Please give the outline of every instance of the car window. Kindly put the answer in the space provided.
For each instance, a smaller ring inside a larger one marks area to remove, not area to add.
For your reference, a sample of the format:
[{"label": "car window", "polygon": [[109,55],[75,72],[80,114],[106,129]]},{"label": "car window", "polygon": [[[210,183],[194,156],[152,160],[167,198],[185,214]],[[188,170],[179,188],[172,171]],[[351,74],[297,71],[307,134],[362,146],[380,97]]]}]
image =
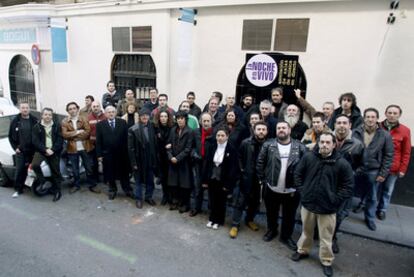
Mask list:
[{"label": "car window", "polygon": [[10,124],[14,116],[3,116],[5,117],[0,117],[0,138],[4,138],[8,137],[8,133]]}]

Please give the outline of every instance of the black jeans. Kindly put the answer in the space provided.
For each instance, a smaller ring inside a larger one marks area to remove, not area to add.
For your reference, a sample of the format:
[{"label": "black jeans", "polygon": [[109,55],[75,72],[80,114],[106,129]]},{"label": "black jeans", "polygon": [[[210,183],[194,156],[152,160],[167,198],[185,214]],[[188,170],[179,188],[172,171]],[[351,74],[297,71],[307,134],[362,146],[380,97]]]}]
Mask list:
[{"label": "black jeans", "polygon": [[171,201],[173,204],[176,204],[181,207],[190,207],[190,201],[191,193],[191,189],[189,188],[171,187],[170,185],[169,189],[170,193]]},{"label": "black jeans", "polygon": [[23,152],[19,152],[21,153],[16,153],[15,157],[16,163],[15,181],[14,186],[16,192],[22,193],[25,180],[26,180],[28,167],[31,162],[33,158],[33,153]]},{"label": "black jeans", "polygon": [[[121,186],[123,191],[128,194],[132,194],[132,190],[133,191],[129,181],[129,175],[125,176],[120,179]],[[114,180],[108,182],[109,188],[109,192],[117,192],[118,189],[117,188],[116,181]]]},{"label": "black jeans", "polygon": [[218,224],[223,225],[225,221],[227,198],[228,192],[223,190],[224,186],[220,181],[215,180],[211,180],[208,186],[208,190],[210,210],[209,221]]},{"label": "black jeans", "polygon": [[195,163],[192,168],[194,179],[194,187],[193,191],[194,199],[194,210],[201,212],[204,198],[204,194],[205,188],[202,187],[201,176],[201,162],[195,162]]},{"label": "black jeans", "polygon": [[256,183],[252,184],[252,188],[251,188],[250,192],[239,191],[236,196],[233,209],[232,221],[232,225],[237,227],[241,225],[240,224],[243,212],[247,205],[245,223],[253,221],[258,209],[260,205],[260,184]]},{"label": "black jeans", "polygon": [[56,192],[61,190],[59,189],[61,189],[60,185],[62,181],[62,177],[61,176],[59,162],[60,164],[60,158],[58,155],[54,154],[51,156],[46,156],[38,152],[36,152],[33,158],[32,164],[32,168],[40,182],[40,183],[44,184],[46,180],[44,176],[40,166],[43,161],[46,161],[49,166],[51,172],[51,176],[53,185],[52,191]]},{"label": "black jeans", "polygon": [[281,232],[280,239],[285,240],[291,238],[294,230],[295,222],[296,211],[299,204],[300,198],[298,192],[285,194],[273,192],[267,185],[265,185],[264,190],[264,200],[266,209],[267,219],[267,226],[268,230],[272,230],[276,231],[278,227],[278,220],[280,208],[282,205],[282,221]]}]

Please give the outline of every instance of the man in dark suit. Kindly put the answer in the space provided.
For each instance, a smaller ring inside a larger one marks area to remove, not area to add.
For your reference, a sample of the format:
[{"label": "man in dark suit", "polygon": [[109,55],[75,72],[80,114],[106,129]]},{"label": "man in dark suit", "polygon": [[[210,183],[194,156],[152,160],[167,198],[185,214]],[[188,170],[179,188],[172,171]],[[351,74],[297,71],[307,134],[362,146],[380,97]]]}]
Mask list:
[{"label": "man in dark suit", "polygon": [[105,113],[107,120],[100,121],[96,126],[96,149],[98,161],[103,163],[104,175],[104,182],[109,185],[109,199],[112,200],[116,197],[117,191],[116,180],[120,180],[122,188],[128,197],[134,198],[131,187],[129,183],[129,172],[128,151],[128,130],[127,123],[123,120],[119,118],[116,118],[116,109],[112,106],[107,106],[105,109]]}]

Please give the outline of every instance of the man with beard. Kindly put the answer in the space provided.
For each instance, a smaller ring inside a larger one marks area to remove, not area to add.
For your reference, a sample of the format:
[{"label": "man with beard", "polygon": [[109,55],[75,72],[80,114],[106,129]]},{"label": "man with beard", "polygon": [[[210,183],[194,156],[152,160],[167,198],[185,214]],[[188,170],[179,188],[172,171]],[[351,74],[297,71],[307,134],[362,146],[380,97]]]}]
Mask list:
[{"label": "man with beard", "polygon": [[[345,115],[339,115],[336,119],[335,125],[335,129],[334,133],[336,138],[336,151],[342,155],[344,159],[348,161],[351,166],[353,170],[353,174],[355,175],[357,170],[361,167],[362,163],[362,157],[364,149],[363,143],[357,139],[352,137],[353,133],[351,127],[350,119]],[[336,217],[336,225],[333,237],[332,246],[333,253],[339,253],[339,246],[337,238],[337,233],[341,224],[345,218],[349,215],[349,209],[351,205],[352,199],[347,199],[339,208]]]},{"label": "man with beard", "polygon": [[235,204],[233,208],[232,225],[229,234],[232,239],[237,237],[243,212],[247,208],[245,220],[245,224],[253,231],[257,231],[259,228],[254,222],[254,218],[260,204],[260,190],[261,186],[257,178],[256,165],[257,158],[262,146],[266,139],[267,135],[267,125],[263,122],[259,122],[254,125],[254,135],[242,141],[239,151],[239,162],[241,173],[240,188],[235,198]]},{"label": "man with beard", "polygon": [[189,214],[191,217],[195,216],[202,211],[202,206],[205,188],[202,187],[201,178],[203,162],[205,156],[205,152],[207,145],[213,143],[214,141],[212,122],[212,117],[208,112],[203,112],[200,117],[201,128],[194,131],[194,142],[195,146],[192,152],[193,167],[192,168],[194,179],[194,207]]},{"label": "man with beard", "polygon": [[363,125],[363,119],[359,108],[357,105],[356,100],[356,96],[352,93],[350,92],[342,94],[339,98],[339,103],[340,107],[337,108],[333,113],[329,122],[328,123],[328,127],[332,129],[334,128],[335,121],[337,116],[343,114],[347,115],[350,118],[352,126],[352,129],[355,129]]},{"label": "man with beard", "polygon": [[243,124],[246,126],[250,125],[249,124],[250,115],[253,113],[260,113],[259,106],[255,104],[254,103],[254,99],[252,95],[250,94],[246,94],[242,96],[241,108],[244,114]]},{"label": "man with beard", "polygon": [[298,250],[290,257],[295,262],[308,257],[312,247],[315,224],[318,228],[320,241],[319,248],[319,256],[324,275],[329,276],[333,275],[332,263],[334,259],[334,255],[332,251],[332,239],[335,227],[336,215],[338,209],[344,201],[352,196],[353,178],[352,168],[349,164],[340,154],[335,151],[336,144],[334,135],[330,133],[321,133],[318,144],[318,150],[307,152],[296,168],[295,173],[295,186],[300,193],[302,206],[301,210],[302,228],[302,233],[298,242]]},{"label": "man with beard", "polygon": [[271,109],[272,105],[270,101],[266,100],[262,100],[264,101],[261,101],[259,107],[261,116],[263,121],[265,122],[268,127],[268,138],[274,138],[276,135],[276,131],[275,131],[277,120],[278,119],[275,119],[271,113]]},{"label": "man with beard", "polygon": [[317,112],[313,114],[312,119],[312,128],[309,128],[305,133],[301,141],[309,150],[313,150],[321,133],[324,132],[330,132],[331,130],[326,126],[324,118],[325,118],[324,114],[320,112]]},{"label": "man with beard", "polygon": [[277,87],[271,90],[272,108],[272,113],[275,118],[283,118],[284,113],[285,115],[285,110],[286,110],[288,106],[283,100],[283,94],[284,96],[283,88],[279,87]]},{"label": "man with beard", "polygon": [[308,127],[304,122],[300,120],[300,111],[297,105],[292,104],[288,106],[287,106],[286,110],[284,114],[284,120],[288,123],[291,128],[291,137],[294,139],[301,140],[303,137]]},{"label": "man with beard", "polygon": [[354,131],[354,137],[357,138],[364,143],[365,148],[363,156],[363,166],[356,182],[358,186],[362,189],[361,200],[360,206],[362,206],[365,199],[365,222],[368,228],[373,231],[376,231],[375,217],[375,213],[377,209],[377,198],[378,188],[385,180],[389,173],[393,158],[393,143],[391,135],[379,126],[378,122],[379,116],[379,112],[374,108],[369,108],[364,111],[364,125]]},{"label": "man with beard", "polygon": [[278,221],[280,206],[282,209],[282,224],[281,228],[280,241],[290,249],[296,251],[296,244],[291,237],[294,231],[296,210],[299,204],[299,195],[294,187],[293,174],[296,166],[307,149],[297,140],[291,138],[291,126],[285,121],[279,121],[276,126],[277,138],[264,143],[257,160],[257,174],[259,181],[263,186],[263,197],[265,204],[267,216],[267,231],[263,238],[264,241],[270,241],[278,235]]},{"label": "man with beard", "polygon": [[111,105],[115,107],[116,107],[118,103],[122,98],[121,92],[116,91],[115,87],[115,83],[113,81],[109,81],[107,84],[107,92],[103,94],[102,101],[102,105],[104,109],[108,106]]}]

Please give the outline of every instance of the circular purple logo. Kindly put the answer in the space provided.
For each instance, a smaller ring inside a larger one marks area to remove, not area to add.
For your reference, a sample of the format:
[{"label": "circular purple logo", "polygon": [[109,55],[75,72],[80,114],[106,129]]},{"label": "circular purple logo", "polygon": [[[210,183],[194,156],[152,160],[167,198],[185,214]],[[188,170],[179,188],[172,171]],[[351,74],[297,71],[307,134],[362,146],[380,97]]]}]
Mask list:
[{"label": "circular purple logo", "polygon": [[258,54],[250,58],[246,64],[245,68],[245,72],[248,79],[252,84],[258,87],[263,87],[267,86],[273,82],[276,78],[278,70],[277,65],[274,59],[268,55],[264,54]]}]

